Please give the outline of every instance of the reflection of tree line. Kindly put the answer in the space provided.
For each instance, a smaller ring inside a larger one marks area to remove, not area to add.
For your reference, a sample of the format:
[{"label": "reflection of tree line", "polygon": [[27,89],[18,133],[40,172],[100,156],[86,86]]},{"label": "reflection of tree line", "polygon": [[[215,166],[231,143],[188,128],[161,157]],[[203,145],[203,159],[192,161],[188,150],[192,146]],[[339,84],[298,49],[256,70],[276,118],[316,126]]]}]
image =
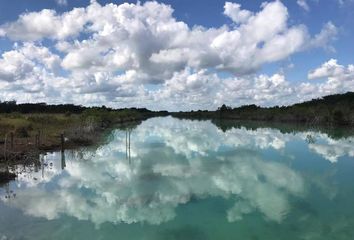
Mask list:
[{"label": "reflection of tree line", "polygon": [[289,133],[302,132],[306,132],[310,131],[324,133],[330,137],[334,139],[339,139],[345,137],[354,136],[354,129],[350,128],[351,129],[338,127],[312,126],[308,126],[303,124],[289,123],[277,123],[257,121],[241,121],[237,120],[217,119],[210,120],[213,124],[224,132],[226,132],[234,128],[238,129],[243,127],[247,130],[252,130],[254,131],[260,128],[271,128],[279,130],[283,134]]}]

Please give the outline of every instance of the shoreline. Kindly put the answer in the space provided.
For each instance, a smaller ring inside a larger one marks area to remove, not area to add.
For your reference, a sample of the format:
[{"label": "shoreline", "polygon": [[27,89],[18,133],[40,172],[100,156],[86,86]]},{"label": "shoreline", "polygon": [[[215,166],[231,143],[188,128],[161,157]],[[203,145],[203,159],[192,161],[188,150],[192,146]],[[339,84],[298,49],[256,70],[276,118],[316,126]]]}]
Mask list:
[{"label": "shoreline", "polygon": [[106,125],[91,129],[90,131],[85,132],[81,132],[73,136],[72,133],[67,135],[64,133],[72,130],[68,129],[60,129],[65,139],[63,145],[62,144],[61,136],[46,138],[37,145],[36,144],[37,137],[15,139],[15,144],[5,151],[5,146],[10,144],[0,143],[0,184],[4,184],[12,180],[16,179],[17,175],[8,170],[13,166],[18,165],[27,165],[40,164],[39,159],[40,154],[43,154],[51,152],[62,151],[84,147],[88,147],[96,145],[103,141],[104,141],[104,135],[113,129],[121,129],[134,127],[149,117],[142,117],[138,118],[126,118],[117,119],[111,123]]},{"label": "shoreline", "polygon": [[[146,117],[119,119],[108,125],[99,127],[87,132],[83,132],[79,133],[75,136],[65,134],[69,129],[62,129],[63,135],[65,139],[64,146],[61,145],[60,135],[56,136],[56,141],[51,138],[46,138],[46,140],[37,145],[35,144],[36,138],[27,138],[17,139],[17,144],[7,150],[7,159],[5,159],[4,143],[0,143],[0,169],[5,164],[20,164],[26,162],[23,157],[33,154],[42,154],[48,152],[52,152],[71,149],[92,146],[99,143],[102,139],[104,134],[111,129],[128,127],[130,123],[137,125],[142,121],[154,117],[158,117],[162,116],[157,114]],[[354,134],[354,125],[348,125],[316,124],[312,124],[307,122],[295,121],[279,121],[259,119],[245,119],[228,117],[202,116],[194,116],[182,114],[171,113],[163,116],[169,116],[180,119],[195,120],[199,121],[202,120],[210,121],[219,128],[224,131],[226,131],[230,128],[235,127],[258,128],[262,126],[266,127],[282,129],[288,127],[292,129],[296,128],[302,131],[313,129],[324,132],[328,132],[334,129],[338,129],[343,131],[349,135]],[[31,163],[34,161],[29,161],[27,162]]]},{"label": "shoreline", "polygon": [[[39,152],[40,153],[47,152],[51,152],[71,149],[75,149],[81,147],[85,147],[95,145],[101,141],[104,134],[111,129],[128,127],[133,123],[139,123],[148,118],[142,118],[138,119],[134,118],[127,119],[121,119],[109,125],[91,130],[86,132],[82,132],[76,133],[73,137],[73,133],[67,134],[68,129],[62,129],[63,135],[65,139],[63,147],[61,141],[61,137],[60,135],[53,137],[57,139],[56,141],[51,138],[46,138],[47,140],[42,139],[38,145],[35,144],[36,139],[32,137],[26,138],[19,138],[15,139],[15,143],[12,148],[8,146],[6,152],[10,154],[14,154],[20,157],[27,153]],[[1,142],[0,147],[0,164],[4,162],[4,150],[5,144]],[[9,145],[8,139],[6,144]],[[6,159],[9,161],[12,159]]]}]

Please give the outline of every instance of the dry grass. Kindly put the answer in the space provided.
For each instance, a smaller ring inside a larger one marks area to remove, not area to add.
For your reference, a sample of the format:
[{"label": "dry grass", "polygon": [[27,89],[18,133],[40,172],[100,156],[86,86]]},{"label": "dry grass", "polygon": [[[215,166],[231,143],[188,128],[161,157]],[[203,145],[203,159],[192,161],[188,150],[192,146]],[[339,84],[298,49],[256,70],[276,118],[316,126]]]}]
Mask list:
[{"label": "dry grass", "polygon": [[[67,129],[72,128],[80,124],[80,117],[77,115],[72,115],[68,116],[64,114],[18,114],[15,113],[11,114],[0,114],[0,141],[4,139],[6,135],[8,135],[12,132],[16,133],[24,130],[28,133],[29,137],[34,137],[40,130],[40,133],[43,137],[51,139],[52,138],[57,138],[58,135]],[[20,138],[23,136],[15,136]]]}]

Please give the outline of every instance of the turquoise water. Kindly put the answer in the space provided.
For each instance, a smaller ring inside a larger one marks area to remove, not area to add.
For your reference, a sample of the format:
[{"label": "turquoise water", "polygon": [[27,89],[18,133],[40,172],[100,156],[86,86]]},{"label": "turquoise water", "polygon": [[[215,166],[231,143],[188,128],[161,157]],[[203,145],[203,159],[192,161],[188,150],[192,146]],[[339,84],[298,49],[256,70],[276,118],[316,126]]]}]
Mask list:
[{"label": "turquoise water", "polygon": [[286,133],[277,129],[261,128],[230,127],[224,131],[209,121],[180,120],[167,117],[150,119],[129,130],[114,130],[104,144],[98,147],[65,152],[64,157],[59,153],[49,153],[41,158],[42,166],[17,166],[18,179],[0,187],[0,239],[133,239],[155,240],[250,239],[354,239],[354,137],[335,137],[319,131],[290,131]]}]

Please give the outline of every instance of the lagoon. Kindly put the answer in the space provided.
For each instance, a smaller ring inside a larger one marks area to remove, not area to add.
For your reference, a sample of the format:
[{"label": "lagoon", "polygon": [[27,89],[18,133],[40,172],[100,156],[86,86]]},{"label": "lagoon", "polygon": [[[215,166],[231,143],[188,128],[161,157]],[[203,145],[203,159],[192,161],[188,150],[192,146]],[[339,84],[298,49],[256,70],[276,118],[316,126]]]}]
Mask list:
[{"label": "lagoon", "polygon": [[285,131],[267,127],[248,128],[241,125],[225,128],[219,127],[210,121],[182,120],[170,117],[150,118],[137,126],[113,130],[100,146],[67,151],[62,155],[59,151],[41,156],[41,166],[18,166],[13,170],[19,173],[16,180],[0,187],[0,239],[129,239],[160,240],[251,239],[354,239],[354,136],[333,135],[316,129]]}]

